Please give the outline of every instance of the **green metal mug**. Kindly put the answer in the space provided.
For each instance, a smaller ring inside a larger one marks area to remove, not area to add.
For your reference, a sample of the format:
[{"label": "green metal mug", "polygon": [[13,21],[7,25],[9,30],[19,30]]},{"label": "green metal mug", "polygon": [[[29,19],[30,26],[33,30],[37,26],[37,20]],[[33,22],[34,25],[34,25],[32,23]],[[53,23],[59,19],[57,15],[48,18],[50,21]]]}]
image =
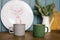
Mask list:
[{"label": "green metal mug", "polygon": [[34,26],[33,24],[33,36],[36,37],[44,37],[45,35],[45,28],[47,28],[47,33],[48,31],[48,27],[44,26],[46,25],[39,24],[35,24]]}]

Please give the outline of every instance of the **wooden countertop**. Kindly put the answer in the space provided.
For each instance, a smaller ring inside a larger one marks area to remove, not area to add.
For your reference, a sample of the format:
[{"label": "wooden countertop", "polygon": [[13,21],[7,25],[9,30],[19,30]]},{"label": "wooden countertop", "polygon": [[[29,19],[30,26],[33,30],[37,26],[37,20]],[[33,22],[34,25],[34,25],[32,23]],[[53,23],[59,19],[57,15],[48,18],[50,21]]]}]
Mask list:
[{"label": "wooden countertop", "polygon": [[2,32],[1,34],[0,32],[0,40],[60,40],[60,33],[56,33],[52,32],[51,33],[47,33],[44,38],[36,38],[32,36],[34,34],[31,32],[26,32],[24,37],[19,37],[15,36],[12,34],[10,34],[6,32]]}]

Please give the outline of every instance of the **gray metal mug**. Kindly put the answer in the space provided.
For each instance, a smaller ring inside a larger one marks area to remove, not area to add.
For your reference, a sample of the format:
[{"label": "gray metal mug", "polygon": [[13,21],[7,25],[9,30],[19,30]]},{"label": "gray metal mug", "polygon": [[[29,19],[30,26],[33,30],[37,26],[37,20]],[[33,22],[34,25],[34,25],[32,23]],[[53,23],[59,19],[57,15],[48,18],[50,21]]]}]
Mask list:
[{"label": "gray metal mug", "polygon": [[[11,26],[9,29],[9,33],[13,33],[15,34],[13,35],[20,36],[24,36],[25,34],[25,24],[13,24],[13,28]],[[10,28],[11,29],[13,29],[13,32],[11,32]]]}]

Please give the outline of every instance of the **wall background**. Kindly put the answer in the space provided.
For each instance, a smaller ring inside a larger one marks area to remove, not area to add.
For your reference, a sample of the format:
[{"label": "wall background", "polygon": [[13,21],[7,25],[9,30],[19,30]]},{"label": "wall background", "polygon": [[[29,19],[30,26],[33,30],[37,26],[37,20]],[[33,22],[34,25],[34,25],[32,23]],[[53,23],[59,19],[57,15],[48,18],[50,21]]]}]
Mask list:
[{"label": "wall background", "polygon": [[[57,11],[60,11],[60,7],[59,9],[60,5],[60,0],[41,0],[39,1],[44,7],[46,5],[54,2],[56,6]],[[29,4],[32,9],[33,11],[35,7],[34,8],[35,0],[22,0]],[[0,32],[4,32],[8,31],[5,27],[1,21],[1,15],[0,16]],[[35,15],[34,16],[34,20],[33,24],[41,23],[42,19],[39,17]],[[4,4],[10,0],[0,0],[0,14],[1,14],[1,10]],[[31,26],[28,30],[28,31],[32,31],[33,30],[33,26]]]}]

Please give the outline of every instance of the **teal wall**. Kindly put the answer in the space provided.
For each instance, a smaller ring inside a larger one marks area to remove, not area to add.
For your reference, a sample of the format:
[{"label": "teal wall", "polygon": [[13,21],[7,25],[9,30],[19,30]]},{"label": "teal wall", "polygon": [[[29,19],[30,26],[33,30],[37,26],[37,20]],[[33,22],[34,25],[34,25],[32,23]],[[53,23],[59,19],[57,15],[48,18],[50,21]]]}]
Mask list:
[{"label": "teal wall", "polygon": [[[60,7],[59,3],[60,5],[60,0],[42,0],[38,1],[44,6],[46,5],[54,2],[56,5],[57,12],[58,11],[60,11],[60,10],[59,6]],[[24,0],[25,2],[29,4],[32,9],[33,11],[34,9],[35,0]],[[41,23],[42,19],[35,15],[34,16],[34,20],[33,24]],[[1,18],[0,20],[0,32],[4,32],[8,30],[4,27],[4,26],[1,21]],[[4,4],[10,0],[0,0],[0,10],[1,10]],[[33,27],[30,27],[29,30],[32,31],[33,29]],[[1,11],[0,13],[1,14]],[[2,15],[0,15],[0,16],[1,16]]]}]

